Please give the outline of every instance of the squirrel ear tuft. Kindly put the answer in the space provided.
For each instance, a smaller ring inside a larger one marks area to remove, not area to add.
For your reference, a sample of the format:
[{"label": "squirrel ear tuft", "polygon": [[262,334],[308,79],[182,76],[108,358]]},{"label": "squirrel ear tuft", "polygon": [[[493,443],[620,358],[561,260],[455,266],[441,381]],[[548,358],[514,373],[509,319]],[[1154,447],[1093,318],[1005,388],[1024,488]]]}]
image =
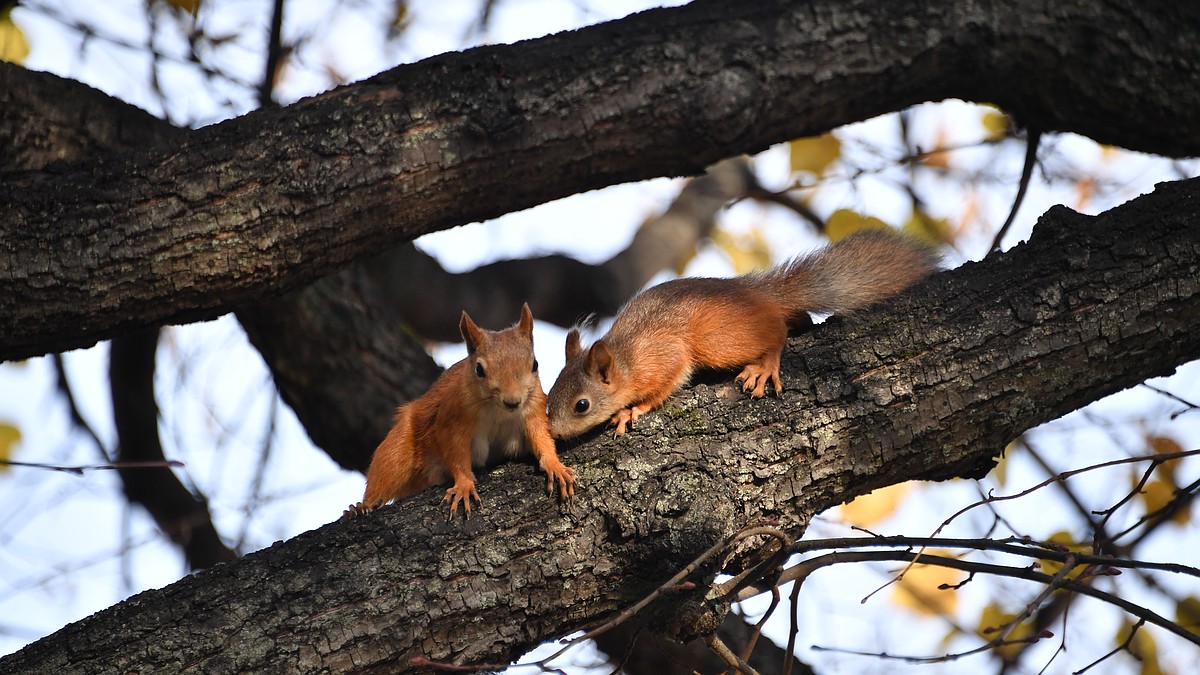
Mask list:
[{"label": "squirrel ear tuft", "polygon": [[521,310],[521,315],[517,327],[519,332],[528,337],[532,338],[533,320],[533,316],[528,304],[529,303],[524,303]]},{"label": "squirrel ear tuft", "polygon": [[464,309],[460,321],[460,332],[469,353],[475,353],[483,337],[483,331],[474,323]]},{"label": "squirrel ear tuft", "polygon": [[604,384],[609,384],[614,360],[613,354],[605,342],[603,340],[595,342],[588,351],[587,362],[587,371],[597,376]]},{"label": "squirrel ear tuft", "polygon": [[581,343],[580,334],[577,329],[572,329],[567,333],[565,348],[565,355],[567,360],[570,360],[581,352]]}]

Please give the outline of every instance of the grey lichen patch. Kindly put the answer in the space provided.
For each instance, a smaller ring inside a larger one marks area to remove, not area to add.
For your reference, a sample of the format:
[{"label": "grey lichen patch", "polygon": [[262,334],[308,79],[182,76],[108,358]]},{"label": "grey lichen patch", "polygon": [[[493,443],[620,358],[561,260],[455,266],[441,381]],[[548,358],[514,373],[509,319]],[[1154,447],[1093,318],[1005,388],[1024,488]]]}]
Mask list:
[{"label": "grey lichen patch", "polygon": [[654,504],[654,513],[660,517],[677,518],[687,513],[691,506],[701,500],[703,496],[702,491],[710,481],[701,471],[692,471],[677,471],[668,476],[663,483],[661,494]]}]

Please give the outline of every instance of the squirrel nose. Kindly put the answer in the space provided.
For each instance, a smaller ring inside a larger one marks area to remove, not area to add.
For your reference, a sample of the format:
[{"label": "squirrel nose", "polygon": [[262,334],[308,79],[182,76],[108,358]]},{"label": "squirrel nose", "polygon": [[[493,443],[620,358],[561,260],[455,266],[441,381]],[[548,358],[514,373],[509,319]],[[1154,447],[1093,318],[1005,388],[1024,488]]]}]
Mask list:
[{"label": "squirrel nose", "polygon": [[516,410],[520,405],[520,399],[512,400],[506,398],[503,399],[503,403],[508,410]]}]

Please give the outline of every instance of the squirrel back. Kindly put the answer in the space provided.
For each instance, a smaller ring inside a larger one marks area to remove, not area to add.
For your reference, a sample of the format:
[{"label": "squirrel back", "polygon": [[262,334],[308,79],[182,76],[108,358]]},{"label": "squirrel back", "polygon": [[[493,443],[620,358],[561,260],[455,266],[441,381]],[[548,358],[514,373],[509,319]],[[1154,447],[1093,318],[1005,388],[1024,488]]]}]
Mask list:
[{"label": "squirrel back", "polygon": [[482,467],[496,459],[532,452],[548,475],[548,489],[552,494],[557,480],[563,500],[569,500],[574,494],[574,472],[560,463],[548,427],[545,394],[540,383],[532,338],[532,314],[525,304],[518,324],[499,332],[481,330],[464,311],[459,326],[468,350],[467,357],[448,368],[423,396],[399,408],[392,427],[371,458],[363,501],[350,507],[344,515],[352,515],[376,508],[452,478],[454,483],[444,496],[453,517],[461,502],[469,518],[473,501],[480,501],[476,491],[472,467]]},{"label": "squirrel back", "polygon": [[570,438],[607,421],[616,425],[618,435],[642,413],[658,407],[698,369],[742,369],[736,378],[753,397],[763,397],[768,380],[780,392],[779,364],[789,327],[808,321],[807,312],[853,312],[870,306],[896,294],[935,271],[938,261],[932,252],[897,235],[881,231],[856,234],[826,248],[771,269],[731,278],[684,278],[665,282],[634,297],[619,313],[608,333],[586,350],[581,347],[578,329],[567,334],[566,364],[549,393],[551,433],[557,438]]}]

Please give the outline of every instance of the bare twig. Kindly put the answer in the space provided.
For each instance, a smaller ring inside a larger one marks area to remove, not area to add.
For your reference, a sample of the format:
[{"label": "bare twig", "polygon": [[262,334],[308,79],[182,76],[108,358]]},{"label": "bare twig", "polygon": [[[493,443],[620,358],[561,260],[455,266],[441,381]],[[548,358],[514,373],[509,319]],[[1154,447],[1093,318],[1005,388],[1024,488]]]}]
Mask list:
[{"label": "bare twig", "polygon": [[729,665],[745,675],[759,675],[758,671],[751,666],[744,660],[727,647],[722,640],[714,633],[707,638],[707,644],[719,657]]},{"label": "bare twig", "polygon": [[1033,169],[1037,161],[1037,151],[1043,133],[1039,129],[1029,128],[1027,135],[1026,152],[1017,193],[1008,216],[993,240],[990,251],[995,252],[999,251],[1002,240],[1012,224],[1026,194],[1031,178]]},{"label": "bare twig", "polygon": [[543,665],[555,660],[572,647],[581,642],[592,638],[617,626],[636,614],[660,596],[674,589],[705,562],[735,543],[750,537],[764,535],[774,537],[782,543],[784,548],[791,547],[792,538],[776,528],[767,526],[750,526],[737,532],[711,547],[672,577],[634,605],[621,611],[617,616],[598,627],[566,643],[560,650],[538,662]]}]

